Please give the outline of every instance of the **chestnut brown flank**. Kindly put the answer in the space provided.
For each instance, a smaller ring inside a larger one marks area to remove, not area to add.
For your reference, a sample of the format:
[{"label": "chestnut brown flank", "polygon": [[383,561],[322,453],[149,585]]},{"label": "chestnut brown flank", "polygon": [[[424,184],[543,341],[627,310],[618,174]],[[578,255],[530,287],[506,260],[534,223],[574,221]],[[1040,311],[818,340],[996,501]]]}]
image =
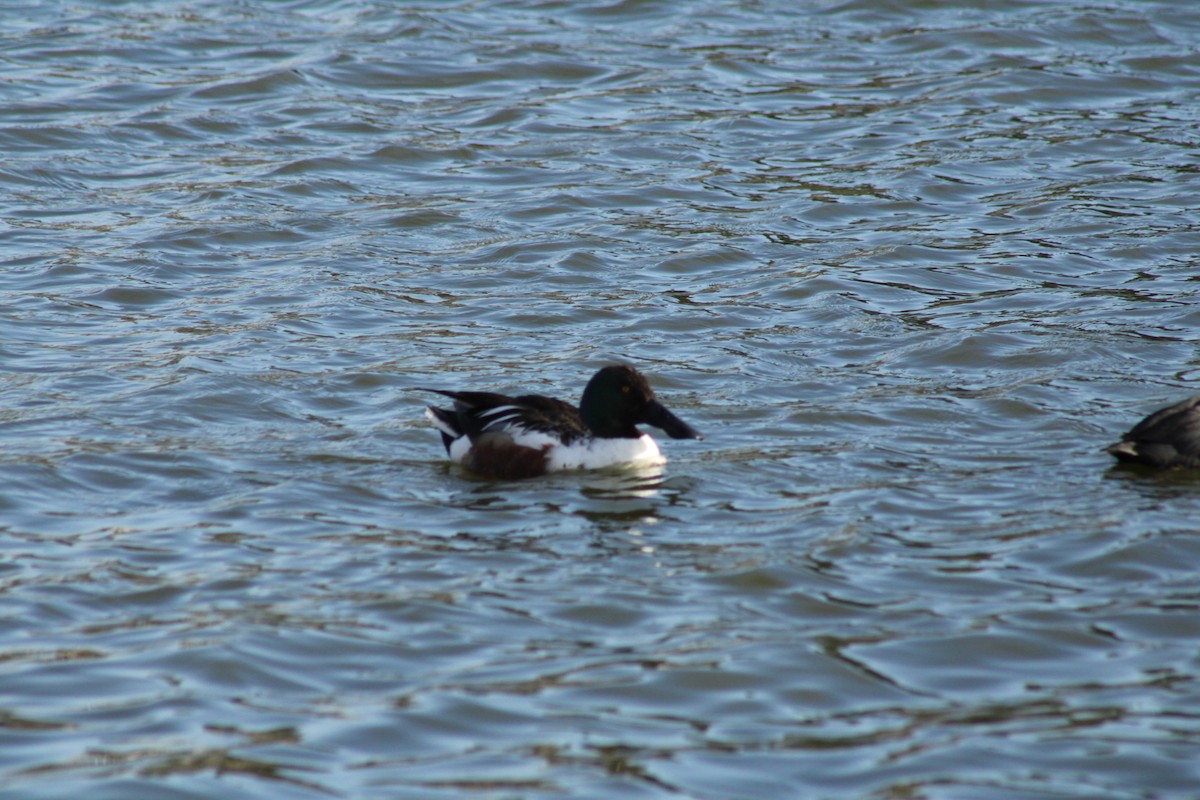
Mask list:
[{"label": "chestnut brown flank", "polygon": [[534,448],[516,444],[508,434],[500,432],[490,432],[482,435],[475,440],[463,461],[463,465],[469,470],[480,475],[505,480],[515,480],[539,476],[545,473],[549,458],[548,454],[549,446]]}]

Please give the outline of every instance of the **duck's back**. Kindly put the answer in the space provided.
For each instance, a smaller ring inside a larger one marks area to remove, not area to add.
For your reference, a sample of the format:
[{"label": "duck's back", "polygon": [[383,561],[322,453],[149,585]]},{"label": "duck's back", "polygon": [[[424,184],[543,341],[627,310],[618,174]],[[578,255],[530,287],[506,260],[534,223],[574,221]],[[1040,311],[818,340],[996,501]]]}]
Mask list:
[{"label": "duck's back", "polygon": [[1108,452],[1122,461],[1142,463],[1157,467],[1200,468],[1200,394],[1157,411],[1148,416],[1123,436],[1121,441],[1107,448]]}]

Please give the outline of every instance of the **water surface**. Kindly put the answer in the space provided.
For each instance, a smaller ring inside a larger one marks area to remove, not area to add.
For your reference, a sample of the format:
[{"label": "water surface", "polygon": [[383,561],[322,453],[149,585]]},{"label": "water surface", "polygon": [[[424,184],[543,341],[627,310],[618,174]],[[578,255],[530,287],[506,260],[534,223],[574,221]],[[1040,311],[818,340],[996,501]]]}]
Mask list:
[{"label": "water surface", "polygon": [[[0,677],[0,781],[11,798],[954,798],[1156,798],[1191,795],[1200,781],[1199,484],[1193,476],[1116,470],[1101,449],[1148,411],[1198,391],[1200,315],[1197,113],[1200,12],[1175,2],[672,2],[288,2],[217,4],[157,1],[25,4],[0,19]],[[446,466],[415,385],[577,394],[593,369],[616,360],[643,368],[669,407],[706,434],[703,442],[667,442],[664,470],[565,475],[515,484],[477,481]]]}]

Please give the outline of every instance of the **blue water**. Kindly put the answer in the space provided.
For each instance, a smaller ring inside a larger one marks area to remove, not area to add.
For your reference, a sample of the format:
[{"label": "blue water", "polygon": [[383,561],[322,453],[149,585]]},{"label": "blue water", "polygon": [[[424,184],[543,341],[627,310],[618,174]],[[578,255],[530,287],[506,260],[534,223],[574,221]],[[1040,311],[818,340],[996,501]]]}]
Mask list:
[{"label": "blue water", "polygon": [[[1193,475],[1116,470],[1102,449],[1149,411],[1200,391],[1199,175],[1200,10],[1175,2],[489,2],[93,2],[12,5],[0,20],[0,784],[10,798],[697,798],[1160,798],[1193,796],[1200,783],[1199,483]],[[609,362],[634,363],[704,441],[663,441],[665,468],[489,483],[450,468],[414,386],[543,392],[575,399],[594,369]]]}]

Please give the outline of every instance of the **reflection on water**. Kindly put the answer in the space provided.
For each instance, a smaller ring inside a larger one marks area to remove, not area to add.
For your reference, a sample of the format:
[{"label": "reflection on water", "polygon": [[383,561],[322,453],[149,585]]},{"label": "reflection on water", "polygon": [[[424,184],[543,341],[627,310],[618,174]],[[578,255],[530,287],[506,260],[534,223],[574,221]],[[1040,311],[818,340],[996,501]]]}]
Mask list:
[{"label": "reflection on water", "polygon": [[663,521],[659,510],[677,501],[681,490],[677,486],[667,487],[664,480],[664,464],[644,467],[596,471],[581,477],[578,491],[584,502],[572,512],[594,525],[597,532],[623,531],[632,536],[640,536],[645,528],[656,525]]},{"label": "reflection on water", "polygon": [[1124,482],[1136,488],[1148,497],[1164,499],[1196,497],[1200,490],[1200,470],[1192,469],[1169,469],[1163,470],[1128,462],[1115,462],[1104,472],[1104,477],[1111,480]]},{"label": "reflection on water", "polygon": [[[607,499],[616,501],[658,497],[665,487],[665,464],[625,466],[618,468],[581,472],[578,477],[583,496],[601,500]],[[678,488],[677,484],[672,488]]]},{"label": "reflection on water", "polygon": [[[1,95],[0,321],[0,778],[6,798],[313,797],[1167,797],[1195,792],[1200,716],[1196,714],[1200,484],[1192,474],[1117,468],[1101,449],[1152,409],[1196,391],[1195,168],[1197,10],[1175,2],[920,4],[857,0],[799,3],[473,3],[423,6],[312,0],[235,6],[154,2],[30,6],[0,21],[8,77]],[[593,367],[616,360],[636,364],[706,440],[664,447],[666,465],[506,482],[478,481],[447,465],[411,386],[475,385],[566,396]]]}]

